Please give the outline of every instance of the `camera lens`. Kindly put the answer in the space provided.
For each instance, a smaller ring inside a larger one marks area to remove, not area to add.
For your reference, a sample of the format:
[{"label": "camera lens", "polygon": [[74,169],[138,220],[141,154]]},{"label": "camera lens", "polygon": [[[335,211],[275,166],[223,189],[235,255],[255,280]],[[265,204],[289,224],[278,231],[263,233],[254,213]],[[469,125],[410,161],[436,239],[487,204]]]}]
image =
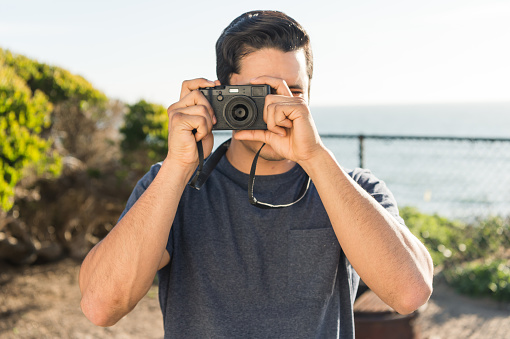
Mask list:
[{"label": "camera lens", "polygon": [[248,110],[246,106],[242,104],[237,104],[233,109],[233,118],[238,121],[245,121],[248,116]]},{"label": "camera lens", "polygon": [[234,96],[224,107],[223,115],[227,124],[234,130],[243,129],[247,129],[256,121],[257,117],[257,109],[256,105],[253,100],[249,97],[240,95],[242,96]]}]

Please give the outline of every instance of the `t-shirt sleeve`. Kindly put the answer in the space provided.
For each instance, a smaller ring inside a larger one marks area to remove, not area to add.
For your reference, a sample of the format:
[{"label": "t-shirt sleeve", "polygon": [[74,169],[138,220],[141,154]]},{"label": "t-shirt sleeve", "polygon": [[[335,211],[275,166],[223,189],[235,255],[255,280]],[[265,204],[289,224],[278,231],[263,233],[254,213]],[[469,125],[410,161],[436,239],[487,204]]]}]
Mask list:
[{"label": "t-shirt sleeve", "polygon": [[[118,223],[134,205],[137,201],[143,194],[150,185],[156,176],[159,171],[161,167],[161,163],[156,163],[158,164],[153,165],[149,171],[138,181],[130,196],[128,200],[125,208],[118,220]],[[167,243],[166,248],[171,255],[173,247],[171,239],[173,235],[173,228],[170,233],[169,241]]]},{"label": "t-shirt sleeve", "polygon": [[359,168],[349,172],[349,173],[354,180],[382,206],[393,216],[395,217],[397,221],[403,225],[405,225],[404,220],[400,217],[398,208],[397,203],[393,195],[386,185],[385,182],[379,179],[371,173],[371,171],[367,169],[359,169]]}]

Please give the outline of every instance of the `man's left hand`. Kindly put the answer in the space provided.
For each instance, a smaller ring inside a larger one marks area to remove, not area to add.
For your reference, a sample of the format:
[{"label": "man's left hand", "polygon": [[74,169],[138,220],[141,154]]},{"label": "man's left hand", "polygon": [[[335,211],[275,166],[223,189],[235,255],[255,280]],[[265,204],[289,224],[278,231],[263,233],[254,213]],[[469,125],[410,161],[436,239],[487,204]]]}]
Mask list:
[{"label": "man's left hand", "polygon": [[306,100],[304,94],[299,96],[294,96],[284,80],[272,77],[262,76],[251,80],[250,84],[265,84],[270,85],[277,93],[266,96],[264,111],[264,120],[267,125],[268,130],[242,130],[234,134],[234,138],[238,140],[246,140],[261,141],[272,147],[275,152],[286,159],[299,163],[308,161],[325,149],[323,145],[314,123]]}]

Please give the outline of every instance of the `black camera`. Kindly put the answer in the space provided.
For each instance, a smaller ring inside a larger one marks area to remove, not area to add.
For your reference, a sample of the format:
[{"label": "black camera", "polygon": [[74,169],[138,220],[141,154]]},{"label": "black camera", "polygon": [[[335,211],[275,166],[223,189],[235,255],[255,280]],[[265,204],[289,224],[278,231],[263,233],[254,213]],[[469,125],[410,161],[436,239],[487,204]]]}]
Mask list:
[{"label": "black camera", "polygon": [[271,93],[271,89],[269,85],[240,85],[238,86],[229,85],[225,86],[219,86],[199,89],[211,104],[217,119],[217,123],[213,126],[213,130],[266,130],[267,126],[263,119],[263,113],[266,96]]}]

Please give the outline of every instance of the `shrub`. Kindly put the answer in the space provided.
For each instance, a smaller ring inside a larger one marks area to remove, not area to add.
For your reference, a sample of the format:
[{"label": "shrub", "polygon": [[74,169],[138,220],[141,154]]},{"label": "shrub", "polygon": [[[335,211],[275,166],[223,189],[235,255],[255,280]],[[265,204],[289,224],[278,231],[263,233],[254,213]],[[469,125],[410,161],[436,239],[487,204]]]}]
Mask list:
[{"label": "shrub", "polygon": [[505,219],[501,217],[489,217],[485,219],[481,219],[469,224],[451,220],[435,215],[428,215],[421,213],[415,208],[406,207],[401,210],[401,214],[409,228],[426,246],[436,266],[440,265],[443,269],[442,273],[446,278],[449,284],[453,286],[462,293],[477,296],[489,296],[504,301],[510,301],[510,251],[508,247],[510,240],[510,218]]},{"label": "shrub", "polygon": [[15,73],[14,69],[5,64],[0,56],[0,209],[7,211],[13,206],[14,189],[16,185],[22,178],[26,169],[30,167],[34,169],[38,175],[46,173],[53,175],[58,175],[60,168],[60,158],[56,152],[52,151],[52,140],[41,137],[42,132],[49,127],[52,106],[47,97],[40,91],[36,90],[33,94],[23,80]]},{"label": "shrub", "polygon": [[[4,203],[6,197],[9,204],[1,207],[9,212],[0,213],[0,258],[16,263],[30,263],[36,260],[54,260],[64,253],[75,257],[82,257],[115,223],[134,184],[128,174],[117,175],[124,172],[120,162],[120,135],[118,130],[126,105],[117,101],[110,101],[84,79],[58,67],[46,65],[0,49],[0,161],[0,179],[5,178],[6,185],[0,185],[0,196]],[[61,177],[56,178],[42,173],[58,174],[62,163]],[[17,167],[8,168],[4,165],[15,162]]]},{"label": "shrub", "polygon": [[92,103],[104,103],[108,100],[105,95],[93,87],[89,82],[79,75],[75,75],[62,68],[41,63],[21,55],[12,54],[11,52],[0,49],[0,58],[4,60],[4,64],[9,67],[13,68],[15,73],[26,82],[27,86],[33,91],[38,90],[46,94],[49,99],[53,104],[71,99]]},{"label": "shrub", "polygon": [[124,156],[124,162],[128,164],[131,169],[138,171],[142,174],[146,172],[154,162],[164,159],[167,153],[168,127],[168,119],[166,110],[163,106],[146,102],[142,100],[133,105],[129,105],[127,114],[125,116],[124,125],[120,130],[123,136],[123,140],[121,146]]},{"label": "shrub", "polygon": [[456,261],[463,260],[464,253],[468,248],[462,235],[467,225],[457,221],[452,221],[437,215],[429,215],[419,212],[416,208],[408,207],[401,208],[400,214],[413,234],[419,238],[429,251],[433,260],[435,266],[440,265],[444,265]]},{"label": "shrub", "polygon": [[510,260],[502,259],[486,259],[488,260],[470,262],[445,272],[445,276],[448,282],[460,292],[466,294],[474,296],[490,296],[499,301],[510,302]]}]

